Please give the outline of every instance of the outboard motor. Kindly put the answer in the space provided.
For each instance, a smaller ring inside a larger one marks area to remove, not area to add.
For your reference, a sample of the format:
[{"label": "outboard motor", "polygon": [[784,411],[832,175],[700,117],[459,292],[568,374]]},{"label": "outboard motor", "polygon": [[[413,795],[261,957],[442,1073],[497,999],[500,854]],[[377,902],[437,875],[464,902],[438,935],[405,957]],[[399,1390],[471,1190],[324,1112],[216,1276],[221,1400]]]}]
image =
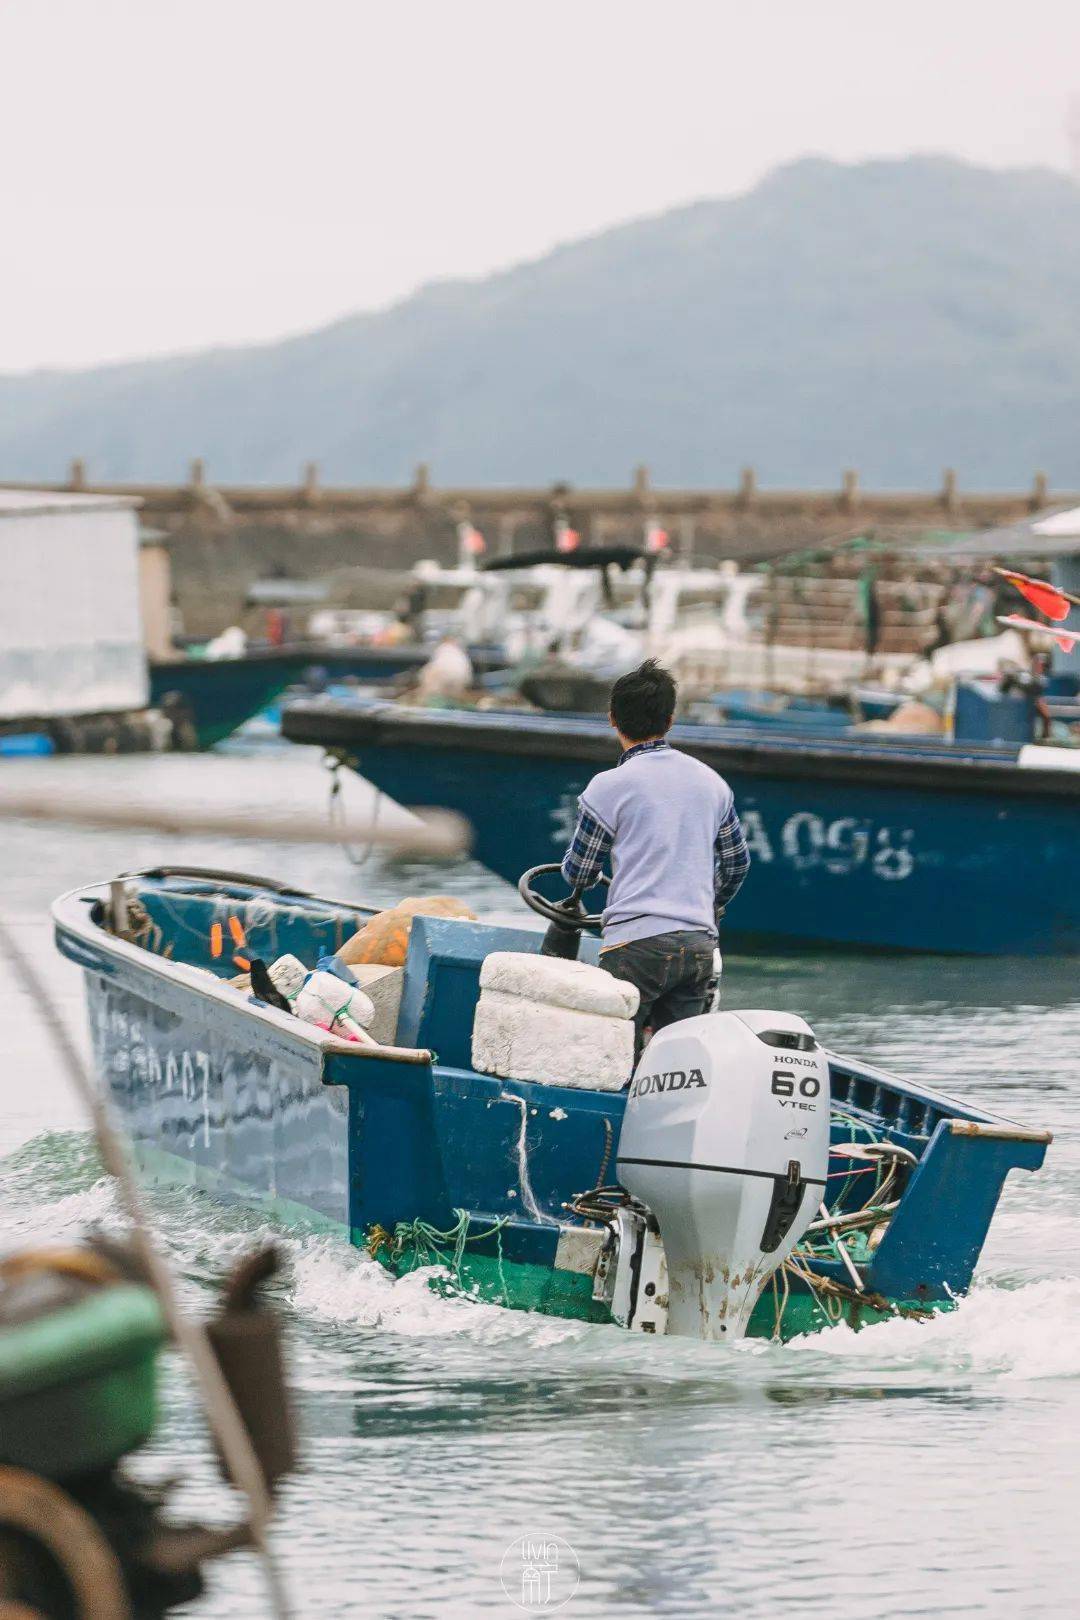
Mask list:
[{"label": "outboard motor", "polygon": [[667,1261],[667,1333],[713,1340],[741,1338],[762,1287],[807,1230],[824,1196],[829,1150],[830,1095],[828,1062],[808,1025],[795,1015],[762,1010],[703,1014],[666,1027],[652,1038],[641,1057],[630,1090],[618,1146],[620,1184],[655,1216]]}]

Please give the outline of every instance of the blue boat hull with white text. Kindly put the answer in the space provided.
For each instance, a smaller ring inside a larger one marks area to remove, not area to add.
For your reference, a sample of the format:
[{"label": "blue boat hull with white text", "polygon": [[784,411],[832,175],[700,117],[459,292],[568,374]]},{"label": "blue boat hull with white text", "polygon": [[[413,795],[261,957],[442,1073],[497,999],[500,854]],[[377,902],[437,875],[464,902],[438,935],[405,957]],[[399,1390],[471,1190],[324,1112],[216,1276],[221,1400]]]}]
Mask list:
[{"label": "blue boat hull with white text", "polygon": [[[777,737],[739,728],[691,724],[674,727],[672,741],[723,773],[734,789],[753,862],[750,877],[728,913],[724,939],[984,954],[1051,954],[1080,952],[1080,770],[1022,767],[1014,750],[964,748],[946,743]],[[438,805],[460,812],[473,823],[477,859],[510,881],[526,866],[560,858],[571,835],[579,795],[593,774],[615,763],[618,751],[603,719],[507,713],[425,712],[378,702],[290,704],[283,715],[283,733],[294,741],[320,744],[344,759],[395,801]]]}]

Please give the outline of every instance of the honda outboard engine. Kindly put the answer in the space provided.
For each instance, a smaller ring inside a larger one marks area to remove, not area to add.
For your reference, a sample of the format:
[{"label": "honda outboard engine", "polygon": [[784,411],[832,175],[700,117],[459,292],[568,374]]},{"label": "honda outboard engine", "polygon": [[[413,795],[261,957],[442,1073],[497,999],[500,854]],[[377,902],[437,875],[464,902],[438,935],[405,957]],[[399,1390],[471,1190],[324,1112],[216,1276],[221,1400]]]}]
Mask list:
[{"label": "honda outboard engine", "polygon": [[656,1218],[667,1261],[667,1333],[716,1340],[741,1337],[763,1285],[804,1234],[824,1197],[829,1149],[830,1096],[828,1063],[807,1023],[795,1015],[763,1011],[709,1013],[670,1025],[652,1038],[641,1057],[630,1090],[618,1147],[619,1181]]}]

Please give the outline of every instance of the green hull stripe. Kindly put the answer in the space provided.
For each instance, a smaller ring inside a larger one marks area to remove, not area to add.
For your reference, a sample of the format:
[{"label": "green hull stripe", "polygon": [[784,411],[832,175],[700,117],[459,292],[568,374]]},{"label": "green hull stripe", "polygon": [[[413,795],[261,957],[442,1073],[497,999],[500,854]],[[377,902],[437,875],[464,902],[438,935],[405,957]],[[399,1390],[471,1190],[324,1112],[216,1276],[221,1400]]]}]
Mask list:
[{"label": "green hull stripe", "polygon": [[[439,1293],[475,1298],[510,1308],[590,1323],[610,1323],[610,1310],[592,1299],[592,1276],[583,1273],[555,1270],[545,1266],[466,1252],[452,1275],[434,1276],[431,1284]],[[284,1224],[344,1238],[358,1247],[366,1247],[366,1235],[298,1203],[253,1189],[238,1190],[222,1173],[147,1144],[136,1144],[136,1158],[150,1179],[165,1183],[200,1187],[220,1198],[257,1207]],[[784,1341],[843,1322],[855,1327],[889,1319],[891,1313],[860,1303],[842,1301],[838,1318],[829,1317],[810,1295],[792,1288],[785,1306],[780,1335]],[[752,1313],[747,1336],[775,1338],[776,1314],[772,1289],[767,1286]],[[431,1261],[409,1245],[395,1260],[383,1262],[399,1277]],[[913,1301],[895,1301],[898,1310],[952,1309],[952,1302]]]},{"label": "green hull stripe", "polygon": [[[469,1296],[510,1308],[592,1323],[610,1323],[609,1308],[592,1299],[592,1276],[469,1253],[463,1257],[454,1275],[433,1276],[432,1287],[446,1296]],[[834,1319],[809,1295],[791,1290],[782,1317],[780,1338],[785,1342],[805,1334],[818,1332],[841,1321],[855,1328],[891,1318],[892,1312],[845,1300],[839,1302],[840,1314]],[[752,1312],[746,1335],[770,1339],[776,1337],[776,1310],[771,1288],[767,1287]],[[399,1277],[429,1262],[408,1248],[389,1267]],[[896,1302],[899,1309],[927,1310],[924,1301]],[[936,1309],[953,1309],[952,1302],[945,1302]]]},{"label": "green hull stripe", "polygon": [[[588,1274],[557,1270],[536,1264],[506,1261],[497,1257],[470,1254],[463,1257],[455,1275],[433,1278],[433,1286],[443,1294],[465,1295],[518,1310],[538,1312],[550,1316],[596,1323],[608,1322],[611,1318],[607,1307],[592,1300],[592,1278]],[[419,1262],[415,1250],[407,1251],[390,1267],[398,1277],[414,1270]]]}]

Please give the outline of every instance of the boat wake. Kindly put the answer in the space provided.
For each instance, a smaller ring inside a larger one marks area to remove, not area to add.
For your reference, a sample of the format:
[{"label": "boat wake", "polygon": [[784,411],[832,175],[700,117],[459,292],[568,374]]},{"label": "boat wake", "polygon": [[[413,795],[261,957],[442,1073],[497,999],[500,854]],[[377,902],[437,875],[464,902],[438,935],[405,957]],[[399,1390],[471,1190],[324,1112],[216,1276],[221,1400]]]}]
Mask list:
[{"label": "boat wake", "polygon": [[[152,1189],[151,1202],[159,1239],[196,1299],[227,1271],[240,1253],[261,1241],[275,1241],[288,1263],[278,1287],[281,1302],[302,1332],[342,1339],[390,1334],[398,1339],[455,1339],[512,1355],[571,1362],[583,1372],[590,1367],[642,1372],[662,1381],[729,1379],[737,1368],[730,1353],[692,1340],[657,1340],[619,1330],[510,1311],[435,1285],[450,1280],[441,1267],[426,1267],[397,1279],[369,1256],[326,1234],[276,1226],[255,1210],[221,1204],[194,1188]],[[980,1278],[959,1309],[922,1322],[898,1319],[855,1331],[844,1324],[781,1346],[761,1340],[743,1340],[736,1349],[738,1375],[752,1381],[843,1385],[953,1388],[990,1383],[1017,1386],[1080,1377],[1080,1275],[1032,1276],[1030,1259],[1021,1276],[1006,1268]],[[103,1177],[88,1134],[47,1131],[0,1162],[0,1253],[19,1246],[68,1243],[96,1230],[118,1235],[125,1225],[112,1183]]]},{"label": "boat wake", "polygon": [[507,1310],[442,1286],[453,1282],[447,1269],[439,1266],[423,1267],[396,1279],[380,1263],[332,1238],[311,1238],[291,1242],[292,1278],[288,1296],[290,1305],[302,1317],[339,1328],[378,1329],[409,1337],[478,1336],[490,1343],[528,1338],[545,1345],[581,1337],[587,1330],[580,1324]]},{"label": "boat wake", "polygon": [[795,1341],[784,1350],[843,1366],[902,1377],[907,1373],[922,1383],[931,1375],[942,1381],[1006,1380],[1012,1383],[1080,1377],[1080,1277],[1060,1277],[1027,1282],[1015,1288],[980,1280],[957,1308],[924,1322],[902,1319],[876,1324],[858,1332],[843,1324],[816,1336]]}]

